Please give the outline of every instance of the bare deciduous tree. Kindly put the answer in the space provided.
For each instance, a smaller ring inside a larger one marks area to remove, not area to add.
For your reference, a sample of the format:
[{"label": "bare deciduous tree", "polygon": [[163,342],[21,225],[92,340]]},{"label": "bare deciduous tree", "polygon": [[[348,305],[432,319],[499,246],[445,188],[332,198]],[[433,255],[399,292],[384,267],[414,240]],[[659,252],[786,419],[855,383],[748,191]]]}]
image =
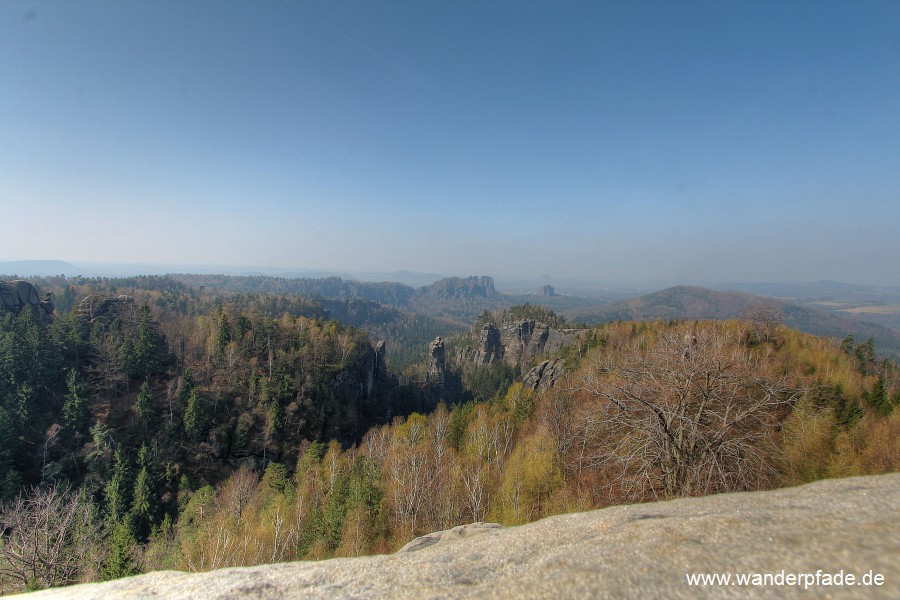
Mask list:
[{"label": "bare deciduous tree", "polygon": [[222,510],[227,511],[235,520],[240,519],[244,511],[250,503],[257,490],[257,485],[259,481],[259,477],[257,473],[242,466],[236,471],[232,475],[221,488],[218,495],[218,503]]},{"label": "bare deciduous tree", "polygon": [[95,547],[99,539],[98,527],[92,522],[88,503],[80,501],[78,494],[54,483],[46,488],[34,488],[27,493],[23,492],[14,500],[0,508],[0,522],[3,528],[3,542],[0,548],[0,577],[12,581],[21,590],[28,588],[42,588],[70,584],[77,580],[82,563],[88,557],[96,555]]},{"label": "bare deciduous tree", "polygon": [[744,318],[748,320],[751,324],[753,337],[752,340],[757,343],[766,343],[775,341],[777,329],[783,318],[783,312],[781,308],[773,304],[767,303],[757,303],[749,306],[744,314]]},{"label": "bare deciduous tree", "polygon": [[755,354],[749,351],[721,325],[702,324],[689,329],[685,327],[671,328],[658,335],[637,336],[630,345],[613,352],[601,352],[583,379],[581,388],[602,401],[606,437],[596,458],[618,465],[620,481],[626,494],[636,498],[684,496],[772,486],[776,471],[771,436],[782,407],[793,399],[783,378],[768,373]]}]

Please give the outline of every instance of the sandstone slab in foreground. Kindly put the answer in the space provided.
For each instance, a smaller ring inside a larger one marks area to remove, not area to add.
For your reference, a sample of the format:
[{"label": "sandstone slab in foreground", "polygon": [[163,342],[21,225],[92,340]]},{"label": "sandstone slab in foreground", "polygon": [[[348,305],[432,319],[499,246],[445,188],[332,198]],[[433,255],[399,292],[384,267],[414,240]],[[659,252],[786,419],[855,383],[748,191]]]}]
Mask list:
[{"label": "sandstone slab in foreground", "polygon": [[[198,600],[310,598],[626,598],[763,597],[900,598],[900,474],[823,481],[804,486],[766,492],[740,493],[619,507],[555,517],[515,528],[487,528],[472,536],[448,535],[418,551],[369,557],[227,569],[205,573],[158,572],[100,584],[88,584],[28,594],[28,600],[65,599],[73,600],[143,598]],[[766,586],[688,586],[687,573],[813,573],[817,572],[862,575],[871,571],[884,577],[883,586]]]}]

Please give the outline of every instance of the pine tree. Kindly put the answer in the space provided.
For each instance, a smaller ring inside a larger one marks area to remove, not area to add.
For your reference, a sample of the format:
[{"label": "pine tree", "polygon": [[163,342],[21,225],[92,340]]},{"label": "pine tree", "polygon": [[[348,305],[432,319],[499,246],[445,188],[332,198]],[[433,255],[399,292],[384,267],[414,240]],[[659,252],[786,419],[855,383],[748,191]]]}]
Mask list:
[{"label": "pine tree", "polygon": [[226,315],[221,316],[216,342],[216,354],[220,359],[224,354],[225,348],[232,338],[230,324]]},{"label": "pine tree", "polygon": [[103,476],[110,463],[112,456],[112,445],[111,432],[109,428],[98,420],[90,429],[91,440],[86,446],[86,456],[88,463],[89,469],[97,475]]},{"label": "pine tree", "polygon": [[0,501],[13,497],[18,493],[21,482],[21,478],[16,468],[13,460],[18,443],[18,436],[12,419],[6,409],[0,404]]},{"label": "pine tree", "polygon": [[117,523],[123,520],[129,510],[131,503],[130,469],[121,447],[116,450],[112,475],[105,488],[106,512],[106,518],[109,523]]},{"label": "pine tree", "polygon": [[875,359],[874,346],[874,341],[871,337],[866,340],[866,342],[855,347],[854,353],[857,360],[857,368],[860,374],[864,375],[869,374],[871,366]]},{"label": "pine tree", "polygon": [[114,524],[109,540],[109,550],[105,560],[100,567],[101,580],[109,580],[138,574],[134,553],[136,543],[128,523],[123,521]]},{"label": "pine tree", "polygon": [[147,377],[152,373],[157,371],[159,367],[158,354],[158,341],[150,319],[150,306],[145,302],[140,308],[137,335],[132,347],[133,374]]},{"label": "pine tree", "polygon": [[135,481],[133,497],[131,508],[131,514],[134,520],[135,531],[142,538],[147,536],[153,524],[154,520],[156,505],[154,493],[154,483],[150,470],[146,467],[142,467],[139,472]]},{"label": "pine tree", "polygon": [[193,441],[199,441],[205,432],[207,423],[207,417],[205,407],[202,398],[196,389],[192,389],[188,397],[187,404],[184,415],[184,423],[185,431]]},{"label": "pine tree", "polygon": [[841,398],[838,402],[835,413],[835,417],[838,422],[847,429],[851,428],[864,416],[864,412],[858,400]]},{"label": "pine tree", "polygon": [[177,396],[177,409],[180,411],[184,411],[187,405],[191,393],[196,386],[192,372],[190,368],[186,368],[183,373],[178,387]]},{"label": "pine tree", "polygon": [[889,415],[893,409],[893,404],[887,390],[886,381],[884,375],[880,375],[876,380],[871,391],[865,395],[869,404],[875,411],[876,415],[883,417]]},{"label": "pine tree", "polygon": [[67,432],[79,439],[83,434],[90,420],[90,412],[87,402],[87,394],[82,383],[78,379],[76,369],[70,369],[67,375],[66,383],[68,390],[62,410],[63,425]]},{"label": "pine tree", "polygon": [[145,380],[140,389],[136,402],[136,410],[138,415],[145,427],[151,422],[154,416],[154,409],[152,395],[148,380]]},{"label": "pine tree", "polygon": [[247,331],[250,331],[252,327],[251,323],[248,318],[243,315],[239,315],[236,322],[235,335],[235,340],[240,343]]},{"label": "pine tree", "polygon": [[847,335],[842,341],[840,345],[840,350],[845,353],[849,355],[853,353],[854,345],[854,337],[851,335]]}]

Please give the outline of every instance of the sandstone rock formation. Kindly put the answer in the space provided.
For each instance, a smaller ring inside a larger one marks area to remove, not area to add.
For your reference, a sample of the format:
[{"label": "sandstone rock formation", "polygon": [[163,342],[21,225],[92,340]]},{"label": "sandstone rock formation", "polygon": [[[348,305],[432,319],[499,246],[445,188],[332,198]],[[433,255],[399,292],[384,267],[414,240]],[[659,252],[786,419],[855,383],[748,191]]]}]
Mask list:
[{"label": "sandstone rock formation", "polygon": [[97,319],[112,320],[118,316],[122,316],[128,312],[135,310],[135,299],[126,295],[111,296],[89,295],[80,302],[77,309],[78,313],[92,323]]},{"label": "sandstone rock formation", "polygon": [[496,364],[504,361],[512,367],[530,367],[539,357],[551,355],[574,340],[578,331],[573,329],[555,329],[543,322],[532,319],[502,321],[498,326],[493,323],[485,323],[480,333],[477,347],[466,347],[457,354],[461,362],[480,364]]},{"label": "sandstone rock formation", "polygon": [[501,341],[500,334],[500,330],[492,322],[484,325],[480,335],[478,352],[476,360],[479,364],[491,364],[499,362],[504,358],[504,347]]},{"label": "sandstone rock formation", "polygon": [[432,533],[424,536],[417,537],[402,547],[397,553],[416,552],[437,544],[445,544],[449,542],[471,537],[480,534],[503,528],[502,524],[477,522],[475,523],[458,526],[451,529]]},{"label": "sandstone rock formation", "polygon": [[55,308],[49,292],[42,298],[35,287],[30,282],[22,280],[9,281],[0,281],[0,310],[6,310],[17,315],[26,305],[31,305],[40,317],[47,321],[51,319]]},{"label": "sandstone rock formation", "polygon": [[[564,515],[513,528],[480,527],[477,535],[440,534],[439,540],[415,551],[380,556],[226,569],[207,573],[158,572],[111,582],[51,590],[23,596],[29,600],[110,600],[143,598],[198,600],[250,598],[262,599],[423,598],[796,598],[900,598],[900,501],[900,474],[823,481],[800,487],[762,492],[730,494],[609,508],[586,513]],[[688,585],[687,575],[698,573],[731,575],[733,582],[736,574],[817,574],[879,575],[884,578],[881,586],[769,585]]]},{"label": "sandstone rock formation", "polygon": [[383,378],[387,376],[387,369],[385,361],[386,353],[386,342],[382,340],[375,345],[375,367],[374,371],[376,375]]},{"label": "sandstone rock formation", "polygon": [[443,339],[439,336],[430,344],[429,361],[427,375],[429,381],[434,383],[445,384],[446,371],[445,352]]},{"label": "sandstone rock formation", "polygon": [[442,279],[430,285],[420,289],[419,293],[442,299],[459,298],[486,298],[496,294],[493,278],[488,276],[471,276],[466,278],[454,277]]},{"label": "sandstone rock formation", "polygon": [[564,360],[557,358],[554,359],[542,361],[525,374],[523,378],[523,385],[534,390],[545,390],[554,386],[557,382],[565,373]]}]

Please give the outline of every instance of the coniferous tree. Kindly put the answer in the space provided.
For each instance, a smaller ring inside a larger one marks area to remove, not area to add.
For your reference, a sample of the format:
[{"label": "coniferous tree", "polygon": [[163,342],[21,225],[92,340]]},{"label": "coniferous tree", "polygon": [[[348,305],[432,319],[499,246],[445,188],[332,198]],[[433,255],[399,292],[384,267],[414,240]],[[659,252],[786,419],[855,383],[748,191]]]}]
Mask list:
[{"label": "coniferous tree", "polygon": [[840,398],[837,404],[835,413],[835,417],[839,424],[848,429],[852,428],[863,417],[864,412],[858,400],[852,399]]},{"label": "coniferous tree", "polygon": [[178,387],[177,396],[178,411],[184,411],[187,405],[189,397],[196,386],[191,368],[186,368],[183,373]]},{"label": "coniferous tree", "polygon": [[79,439],[83,434],[90,420],[90,411],[87,402],[87,393],[83,385],[79,380],[78,375],[75,369],[70,369],[67,375],[66,383],[68,390],[63,408],[63,425],[68,434],[72,435]]},{"label": "coniferous tree", "polygon": [[135,481],[130,513],[134,523],[134,530],[140,539],[146,538],[150,531],[154,521],[156,510],[155,484],[152,472],[152,463],[147,445],[142,444],[138,457],[138,473]]},{"label": "coniferous tree", "polygon": [[158,341],[150,319],[150,306],[145,302],[140,308],[137,332],[132,351],[133,361],[133,374],[147,377],[158,369]]},{"label": "coniferous tree", "polygon": [[866,342],[855,347],[854,354],[857,360],[857,368],[860,374],[865,375],[870,373],[870,370],[875,359],[874,346],[874,341],[871,337],[866,340]]},{"label": "coniferous tree", "polygon": [[865,395],[869,404],[875,411],[876,415],[883,417],[889,415],[893,409],[893,404],[887,390],[886,381],[884,375],[879,375],[871,391]]},{"label": "coniferous tree", "polygon": [[243,339],[244,335],[251,330],[252,326],[250,321],[247,317],[243,315],[239,315],[236,322],[235,333],[235,340],[240,343]]},{"label": "coniferous tree", "polygon": [[90,471],[99,476],[104,476],[113,456],[112,448],[113,444],[110,429],[98,420],[91,428],[89,432],[92,441],[85,445],[86,455]]},{"label": "coniferous tree", "polygon": [[138,415],[146,430],[147,425],[151,422],[154,416],[154,409],[152,395],[148,380],[145,380],[138,394],[135,407]]},{"label": "coniferous tree", "polygon": [[220,359],[224,354],[225,348],[232,338],[231,329],[227,316],[223,314],[220,320],[216,342],[216,356]]},{"label": "coniferous tree", "polygon": [[136,544],[129,523],[121,521],[113,525],[111,534],[108,541],[108,553],[105,560],[101,566],[100,573],[102,580],[110,580],[138,574],[134,553]]},{"label": "coniferous tree", "polygon": [[199,441],[206,430],[207,422],[206,408],[201,396],[196,389],[192,389],[188,397],[184,415],[184,423],[185,431],[193,441]]},{"label": "coniferous tree", "polygon": [[847,335],[842,341],[840,345],[840,350],[849,355],[853,353],[854,347],[854,339],[853,335]]},{"label": "coniferous tree", "polygon": [[105,488],[106,514],[107,522],[111,524],[118,523],[124,519],[131,506],[131,469],[121,447],[116,450],[112,475]]},{"label": "coniferous tree", "polygon": [[21,484],[21,478],[14,462],[15,453],[18,445],[18,439],[14,422],[9,413],[4,407],[0,404],[0,500],[14,497],[19,491]]}]

